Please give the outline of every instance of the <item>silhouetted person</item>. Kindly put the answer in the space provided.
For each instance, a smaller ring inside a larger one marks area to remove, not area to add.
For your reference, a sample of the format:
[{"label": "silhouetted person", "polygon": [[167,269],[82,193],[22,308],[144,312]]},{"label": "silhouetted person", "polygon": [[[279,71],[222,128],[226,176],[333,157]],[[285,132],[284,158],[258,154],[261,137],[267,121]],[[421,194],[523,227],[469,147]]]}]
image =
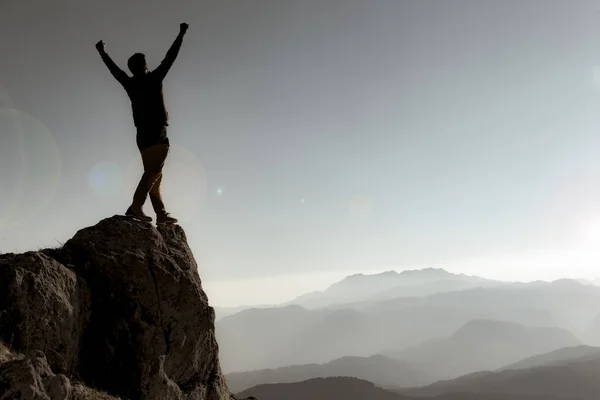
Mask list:
[{"label": "silhouetted person", "polygon": [[157,216],[157,223],[176,223],[177,219],[167,213],[161,197],[160,188],[162,177],[162,171],[169,149],[169,140],[167,136],[168,116],[164,102],[162,83],[178,54],[185,34],[188,28],[188,24],[182,23],[177,37],[168,51],[164,59],[156,69],[148,72],[145,55],[141,53],[137,53],[130,57],[127,64],[133,76],[129,76],[116,65],[104,49],[104,43],[101,39],[96,45],[102,59],[113,76],[119,81],[126,91],[131,101],[134,121],[137,131],[136,141],[142,157],[144,172],[133,197],[133,202],[126,212],[126,215],[135,217],[145,221],[152,221],[151,217],[145,214],[142,209],[149,194],[154,211]]}]

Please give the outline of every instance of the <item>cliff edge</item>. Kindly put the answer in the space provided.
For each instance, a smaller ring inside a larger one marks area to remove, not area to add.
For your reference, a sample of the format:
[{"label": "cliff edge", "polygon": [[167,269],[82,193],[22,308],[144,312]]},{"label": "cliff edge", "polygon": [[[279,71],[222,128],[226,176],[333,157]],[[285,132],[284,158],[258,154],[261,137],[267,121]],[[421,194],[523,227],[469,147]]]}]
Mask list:
[{"label": "cliff edge", "polygon": [[195,261],[182,228],[178,225],[155,228],[150,224],[119,216],[101,220],[97,225],[80,230],[62,248],[15,254],[0,254],[0,342],[0,399],[40,399],[63,400],[124,398],[135,400],[232,400],[220,368],[214,326],[215,314],[203,290]]}]

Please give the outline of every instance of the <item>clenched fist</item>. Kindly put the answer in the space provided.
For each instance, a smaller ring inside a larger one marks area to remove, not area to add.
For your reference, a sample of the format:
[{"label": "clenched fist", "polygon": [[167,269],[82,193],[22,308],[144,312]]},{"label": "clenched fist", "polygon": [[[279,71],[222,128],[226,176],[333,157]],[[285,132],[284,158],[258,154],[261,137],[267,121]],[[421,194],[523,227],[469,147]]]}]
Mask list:
[{"label": "clenched fist", "polygon": [[95,46],[98,51],[104,51],[105,44],[103,40],[101,40],[97,42]]},{"label": "clenched fist", "polygon": [[189,26],[187,23],[181,23],[180,26],[180,31],[184,33],[188,30]]}]

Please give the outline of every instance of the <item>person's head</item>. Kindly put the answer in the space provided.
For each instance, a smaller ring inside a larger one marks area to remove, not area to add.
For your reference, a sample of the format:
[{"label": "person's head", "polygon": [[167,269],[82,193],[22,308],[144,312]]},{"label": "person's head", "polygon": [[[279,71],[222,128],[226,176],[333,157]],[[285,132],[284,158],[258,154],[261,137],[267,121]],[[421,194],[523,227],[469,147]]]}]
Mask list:
[{"label": "person's head", "polygon": [[142,75],[148,72],[145,55],[141,53],[137,53],[130,57],[127,64],[129,69],[134,76],[138,75]]}]

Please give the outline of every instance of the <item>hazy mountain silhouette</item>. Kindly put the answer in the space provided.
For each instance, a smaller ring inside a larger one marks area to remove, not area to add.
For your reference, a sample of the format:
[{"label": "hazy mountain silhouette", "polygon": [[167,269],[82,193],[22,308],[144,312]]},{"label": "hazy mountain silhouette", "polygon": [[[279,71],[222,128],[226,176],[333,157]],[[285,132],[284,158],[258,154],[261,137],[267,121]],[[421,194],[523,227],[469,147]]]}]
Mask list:
[{"label": "hazy mountain silhouette", "polygon": [[[370,382],[353,378],[338,377],[336,378],[320,378],[294,383],[270,384],[257,386],[239,393],[239,397],[253,396],[260,400],[330,400],[334,399],[353,400],[422,400],[424,397],[414,397],[404,395],[380,388]],[[513,394],[509,395],[493,393],[483,395],[479,393],[450,393],[439,396],[426,398],[433,400],[582,400],[575,397],[561,397],[549,395],[521,394]]]},{"label": "hazy mountain silhouette", "polygon": [[574,280],[565,279],[552,282],[515,283],[502,286],[470,289],[462,291],[437,294],[420,299],[406,299],[402,298],[370,305],[361,311],[368,313],[384,311],[388,312],[403,308],[409,305],[419,304],[452,306],[471,311],[484,318],[514,322],[534,326],[557,326],[567,329],[577,335],[582,337],[589,331],[591,322],[598,316],[598,304],[600,304],[600,287],[582,284]]},{"label": "hazy mountain silhouette", "polygon": [[487,320],[475,320],[468,323],[452,335],[441,339],[429,341],[417,346],[398,352],[392,352],[385,354],[410,363],[416,363],[428,373],[441,378],[452,378],[479,371],[494,370],[528,357],[567,347],[582,344],[577,338],[567,331],[560,328],[550,328],[528,327],[512,323]]},{"label": "hazy mountain silhouette", "polygon": [[224,307],[214,307],[215,311],[215,317],[216,321],[228,316],[236,314],[245,310],[254,309],[266,308],[270,308],[279,307],[276,305],[261,305],[259,306],[255,305],[253,306],[246,306]]},{"label": "hazy mountain silhouette", "polygon": [[236,396],[243,397],[253,396],[261,400],[330,400],[334,399],[355,400],[404,400],[408,398],[401,395],[378,387],[372,383],[367,381],[354,378],[342,377],[335,378],[318,378],[300,382],[292,383],[272,384],[260,385],[242,392]]},{"label": "hazy mountain silhouette", "polygon": [[551,352],[533,356],[522,360],[504,367],[498,370],[520,369],[524,369],[557,363],[562,363],[580,359],[587,356],[600,356],[600,347],[595,347],[584,345],[579,346],[563,348]]},{"label": "hazy mountain silhouette", "polygon": [[343,357],[325,364],[311,364],[290,366],[276,369],[270,369],[238,373],[233,373],[226,375],[228,387],[233,392],[238,392],[262,384],[299,382],[315,378],[336,377],[342,376],[360,378],[374,383],[379,386],[386,387],[408,387],[421,386],[435,382],[433,378],[408,363],[386,357],[381,354],[368,357]]},{"label": "hazy mountain silhouette", "polygon": [[[244,371],[316,363],[325,363],[344,356],[367,356],[390,350],[402,350],[429,340],[451,335],[471,320],[484,319],[511,322],[529,326],[554,326],[566,329],[581,338],[597,315],[600,302],[600,288],[567,280],[552,282],[537,282],[471,289],[457,292],[442,293],[425,297],[400,298],[388,301],[358,303],[351,306],[355,309],[307,310],[298,306],[293,306],[248,310],[221,319],[216,325],[217,337],[222,348],[221,363],[226,372]],[[534,353],[524,353],[498,367],[532,355],[579,344],[579,342],[571,342]]]},{"label": "hazy mountain silhouette", "polygon": [[476,313],[453,306],[425,305],[405,308],[392,312],[366,314],[355,310],[306,310],[298,306],[246,310],[240,313],[223,318],[216,323],[216,333],[221,348],[220,357],[223,370],[227,373],[317,363],[325,363],[344,356],[369,356],[390,349],[399,349],[418,344],[423,341],[451,334],[469,321],[477,317]]},{"label": "hazy mountain silhouette", "polygon": [[588,344],[596,346],[600,346],[600,312],[593,319],[587,327],[582,335],[582,336]]},{"label": "hazy mountain silhouette", "polygon": [[401,297],[423,297],[441,293],[465,290],[478,287],[486,287],[506,285],[506,283],[488,280],[482,278],[462,276],[457,276],[454,278],[442,279],[432,282],[417,284],[410,286],[406,284],[396,286],[391,289],[383,291],[366,300],[373,301],[381,301],[390,300]]},{"label": "hazy mountain silhouette", "polygon": [[373,300],[373,301],[390,299],[401,296],[425,296],[437,293],[482,286],[496,285],[502,283],[477,277],[451,273],[441,269],[428,268],[420,270],[409,270],[401,272],[391,271],[371,275],[357,274],[350,276],[332,285],[324,291],[309,293],[301,296],[287,303],[300,305],[306,308],[321,308],[363,301]]},{"label": "hazy mountain silhouette", "polygon": [[509,396],[517,394],[537,395],[546,397],[555,396],[562,398],[573,398],[583,400],[597,400],[600,392],[600,355],[588,355],[578,359],[526,369],[508,370],[493,372],[482,372],[464,376],[453,380],[439,382],[426,387],[403,391],[405,395],[425,397],[439,396],[443,397],[449,393],[478,393],[482,399],[487,398],[487,393],[495,393]]},{"label": "hazy mountain silhouette", "polygon": [[[354,310],[306,310],[298,306],[288,306],[279,308],[246,310],[235,315],[226,317],[217,322],[216,327],[219,344],[223,349],[220,353],[223,369],[226,373],[288,366],[292,365],[328,362],[346,355],[368,356],[378,352],[373,350],[378,346],[371,340],[373,325],[368,317]],[[228,349],[226,343],[233,347]]]}]

